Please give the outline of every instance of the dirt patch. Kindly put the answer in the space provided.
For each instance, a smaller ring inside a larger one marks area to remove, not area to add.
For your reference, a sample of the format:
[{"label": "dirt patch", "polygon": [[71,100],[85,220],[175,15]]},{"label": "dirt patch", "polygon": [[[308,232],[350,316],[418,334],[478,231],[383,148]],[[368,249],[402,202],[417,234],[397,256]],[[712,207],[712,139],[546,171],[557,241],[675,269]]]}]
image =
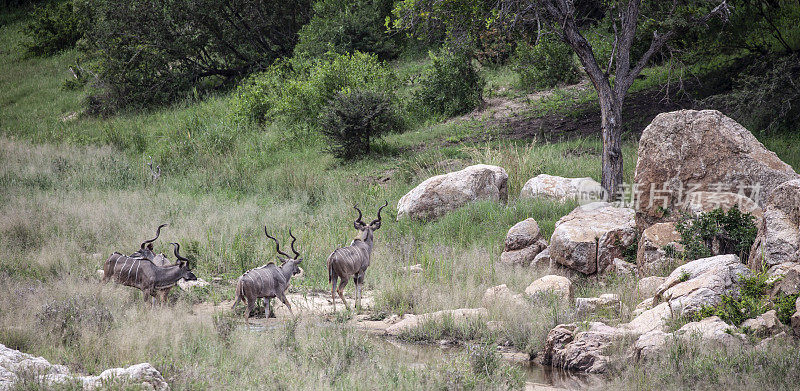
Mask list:
[{"label": "dirt patch", "polygon": [[[447,122],[458,122],[466,120],[475,120],[484,119],[492,121],[502,120],[514,117],[525,112],[533,105],[540,100],[552,96],[555,90],[544,90],[535,92],[518,98],[498,97],[493,97],[486,100],[482,106],[467,114],[453,118]],[[563,87],[563,90],[571,91],[591,88],[588,79],[583,79],[579,83]]]},{"label": "dirt patch", "polygon": [[[577,106],[569,110],[569,114],[555,113],[538,117],[518,118],[509,118],[497,121],[501,134],[511,139],[527,139],[536,138],[543,141],[560,141],[577,138],[599,137],[601,133],[601,114],[597,101]],[[623,105],[623,137],[638,139],[641,133],[657,114],[682,109],[696,108],[694,101],[688,93],[673,94],[669,98],[659,89],[656,89],[630,94]]]}]

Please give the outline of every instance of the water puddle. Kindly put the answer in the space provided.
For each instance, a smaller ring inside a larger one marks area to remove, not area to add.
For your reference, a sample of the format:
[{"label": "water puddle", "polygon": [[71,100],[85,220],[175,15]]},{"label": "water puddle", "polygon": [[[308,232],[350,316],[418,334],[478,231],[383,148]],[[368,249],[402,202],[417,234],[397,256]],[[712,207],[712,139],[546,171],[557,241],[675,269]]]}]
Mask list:
[{"label": "water puddle", "polygon": [[[536,364],[532,362],[522,362],[514,360],[508,361],[524,369],[526,384],[526,390],[540,390],[567,389],[571,390],[600,389],[603,384],[603,379],[598,376],[587,374],[570,372]],[[372,335],[371,340],[379,347],[384,349],[377,349],[401,358],[413,367],[425,368],[429,365],[450,360],[452,356],[462,353],[465,347],[459,345],[453,346],[443,346],[428,344],[418,344],[401,341],[394,338]]]}]

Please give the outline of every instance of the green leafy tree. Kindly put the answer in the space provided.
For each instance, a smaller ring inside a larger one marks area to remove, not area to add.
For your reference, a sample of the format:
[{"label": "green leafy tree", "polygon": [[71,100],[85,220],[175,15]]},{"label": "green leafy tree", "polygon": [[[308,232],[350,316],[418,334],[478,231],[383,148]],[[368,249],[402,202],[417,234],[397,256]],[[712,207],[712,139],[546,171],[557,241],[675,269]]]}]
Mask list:
[{"label": "green leafy tree", "polygon": [[293,1],[257,0],[136,0],[95,0],[91,7],[94,11],[94,26],[87,34],[84,50],[99,78],[98,91],[90,102],[97,111],[111,111],[121,108],[134,108],[168,103],[189,96],[195,92],[227,87],[240,78],[254,71],[266,69],[275,59],[291,54],[297,41],[297,32],[309,20],[310,0]]},{"label": "green leafy tree", "polygon": [[385,20],[392,10],[393,0],[321,0],[314,3],[313,10],[314,14],[309,23],[300,30],[299,37],[299,42],[295,50],[296,54],[314,57],[319,57],[330,51],[342,54],[357,51],[375,53],[383,60],[393,58],[397,55],[399,34],[391,34],[386,31]]},{"label": "green leafy tree", "polygon": [[[472,37],[477,26],[508,20],[515,22],[508,24],[539,32],[546,28],[555,33],[573,49],[597,93],[601,114],[601,125],[603,144],[602,167],[602,185],[610,195],[616,195],[623,178],[623,159],[621,149],[621,137],[623,125],[622,107],[629,89],[635,79],[654,56],[670,41],[699,26],[704,26],[716,16],[726,20],[731,11],[726,0],[700,0],[681,2],[648,2],[643,5],[642,0],[624,0],[604,2],[600,8],[595,2],[575,2],[571,0],[498,0],[488,12],[481,13],[481,2],[477,0],[463,2],[460,7],[457,0],[405,0],[397,4],[394,13],[397,19],[395,27],[426,31],[442,25],[450,37]],[[589,17],[598,11],[612,22],[614,46],[608,63],[600,63],[586,34],[591,25]],[[636,28],[646,21],[653,30],[645,51],[636,57]],[[456,43],[470,40],[452,39]]]}]

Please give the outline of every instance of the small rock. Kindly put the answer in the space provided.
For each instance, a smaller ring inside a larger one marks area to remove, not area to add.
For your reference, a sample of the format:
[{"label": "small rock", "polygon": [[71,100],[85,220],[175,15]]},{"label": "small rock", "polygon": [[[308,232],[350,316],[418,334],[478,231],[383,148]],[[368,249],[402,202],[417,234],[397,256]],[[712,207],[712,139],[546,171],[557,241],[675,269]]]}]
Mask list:
[{"label": "small rock", "polygon": [[196,280],[188,281],[181,278],[177,283],[181,290],[186,291],[190,291],[196,289],[202,288],[211,284],[201,278],[199,278]]},{"label": "small rock", "polygon": [[598,297],[590,298],[575,298],[576,309],[578,316],[586,316],[590,314],[598,315],[602,318],[609,319],[618,318],[621,313],[622,304],[619,295],[615,294],[603,294]]},{"label": "small rock", "polygon": [[637,305],[631,315],[635,318],[645,311],[650,309],[653,308],[653,297],[649,297],[638,304]]},{"label": "small rock", "polygon": [[547,275],[531,283],[525,290],[525,294],[530,297],[535,297],[548,294],[554,294],[563,303],[567,304],[573,302],[574,295],[571,281],[566,277],[554,275]]},{"label": "small rock", "polygon": [[683,251],[683,246],[678,242],[682,239],[673,222],[656,223],[643,231],[639,240],[637,252],[637,261],[639,275],[643,277],[650,276],[666,268],[674,259],[670,257],[665,248],[670,246],[677,252]]},{"label": "small rock", "polygon": [[778,347],[793,343],[791,336],[785,332],[781,332],[771,337],[766,338],[757,344],[755,348],[762,351],[770,351],[774,347]]},{"label": "small rock", "polygon": [[768,272],[770,275],[771,279],[776,280],[770,293],[772,297],[777,297],[782,295],[787,296],[800,293],[800,264],[792,262],[787,262],[771,267]]},{"label": "small rock", "polygon": [[402,320],[394,324],[386,329],[386,333],[393,336],[397,336],[414,328],[428,321],[439,321],[446,317],[452,318],[453,321],[457,323],[475,319],[486,318],[488,315],[486,308],[464,308],[452,310],[444,310],[431,313],[427,313],[419,315],[405,314]]},{"label": "small rock", "polygon": [[526,303],[521,294],[515,294],[508,288],[506,284],[503,284],[498,286],[487,288],[483,296],[483,305],[486,307],[499,304],[509,304],[517,306],[522,306]]},{"label": "small rock", "polygon": [[791,317],[791,321],[790,321],[792,329],[794,335],[800,337],[800,298],[799,296],[795,304],[795,313]]},{"label": "small rock", "polygon": [[776,314],[776,310],[771,310],[762,314],[755,318],[746,320],[741,325],[742,328],[749,328],[756,336],[765,337],[773,335],[778,333],[782,327],[782,325]]},{"label": "small rock", "polygon": [[539,253],[547,247],[547,243],[542,236],[537,222],[533,218],[529,218],[514,225],[508,232],[506,237],[504,250],[501,255],[500,262],[505,264],[527,266],[532,262]]},{"label": "small rock", "polygon": [[421,264],[414,264],[416,265],[412,265],[399,268],[404,272],[409,274],[414,273],[422,273],[423,269]]},{"label": "small rock", "polygon": [[653,330],[641,335],[635,342],[633,347],[634,357],[638,360],[649,360],[658,357],[658,355],[664,348],[668,339],[673,337],[673,333],[666,333],[660,330]]}]

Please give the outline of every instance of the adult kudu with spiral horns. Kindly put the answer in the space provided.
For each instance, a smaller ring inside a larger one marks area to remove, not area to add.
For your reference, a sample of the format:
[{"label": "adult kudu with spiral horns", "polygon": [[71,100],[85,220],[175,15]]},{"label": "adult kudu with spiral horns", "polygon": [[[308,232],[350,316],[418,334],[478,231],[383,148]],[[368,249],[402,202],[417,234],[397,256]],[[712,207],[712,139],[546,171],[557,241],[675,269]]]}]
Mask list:
[{"label": "adult kudu with spiral horns", "polygon": [[[381,226],[381,210],[388,205],[388,201],[378,209],[377,218],[369,224],[365,224],[362,220],[362,212],[356,205],[354,209],[358,211],[358,216],[353,225],[359,232],[358,237],[348,246],[336,249],[327,259],[327,265],[331,290],[331,296],[335,312],[335,293],[337,293],[348,310],[350,309],[343,295],[343,290],[352,276],[355,284],[355,304],[357,308],[361,308],[361,295],[366,271],[369,265],[374,243],[374,234]],[[339,285],[337,290],[337,282]]]},{"label": "adult kudu with spiral horns", "polygon": [[293,258],[280,250],[277,239],[269,235],[265,225],[264,229],[265,235],[276,243],[276,252],[284,257],[278,267],[274,262],[270,262],[260,267],[249,270],[238,278],[235,293],[236,297],[232,309],[242,300],[246,301],[247,307],[244,314],[246,322],[255,307],[258,298],[267,298],[267,317],[271,318],[275,317],[271,303],[272,298],[278,297],[287,307],[293,316],[292,308],[285,295],[290,282],[291,277],[301,272],[300,266],[302,259],[293,244],[297,241],[289,229],[289,234],[292,239],[290,246],[292,251],[295,255]]}]

